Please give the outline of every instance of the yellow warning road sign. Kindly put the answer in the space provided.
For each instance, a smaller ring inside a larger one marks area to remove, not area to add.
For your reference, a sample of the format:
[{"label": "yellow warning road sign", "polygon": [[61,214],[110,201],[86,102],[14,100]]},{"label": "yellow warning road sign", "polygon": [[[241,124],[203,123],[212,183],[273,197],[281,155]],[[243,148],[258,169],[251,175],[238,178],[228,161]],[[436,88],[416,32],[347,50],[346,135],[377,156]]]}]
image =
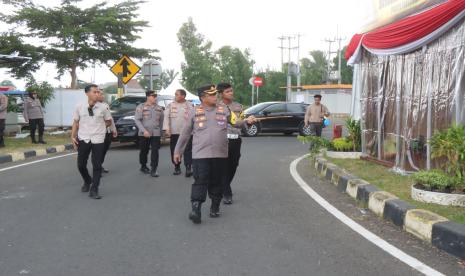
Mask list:
[{"label": "yellow warning road sign", "polygon": [[141,68],[127,56],[123,54],[122,58],[117,61],[110,69],[113,74],[118,77],[119,74],[121,74],[122,80],[123,83],[126,84],[139,72]]}]

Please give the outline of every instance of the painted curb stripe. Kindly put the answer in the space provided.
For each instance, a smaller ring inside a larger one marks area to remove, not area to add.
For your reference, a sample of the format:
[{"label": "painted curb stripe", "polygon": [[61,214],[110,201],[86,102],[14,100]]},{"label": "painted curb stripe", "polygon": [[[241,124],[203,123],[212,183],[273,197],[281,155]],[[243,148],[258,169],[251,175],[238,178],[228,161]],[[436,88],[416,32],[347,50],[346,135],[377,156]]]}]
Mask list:
[{"label": "painted curb stripe", "polygon": [[306,193],[317,203],[340,221],[369,241],[395,258],[409,266],[426,275],[444,275],[416,259],[400,250],[354,221],[337,209],[312,189],[300,176],[297,171],[297,166],[300,161],[309,155],[305,155],[293,161],[290,165],[290,172],[293,178]]}]

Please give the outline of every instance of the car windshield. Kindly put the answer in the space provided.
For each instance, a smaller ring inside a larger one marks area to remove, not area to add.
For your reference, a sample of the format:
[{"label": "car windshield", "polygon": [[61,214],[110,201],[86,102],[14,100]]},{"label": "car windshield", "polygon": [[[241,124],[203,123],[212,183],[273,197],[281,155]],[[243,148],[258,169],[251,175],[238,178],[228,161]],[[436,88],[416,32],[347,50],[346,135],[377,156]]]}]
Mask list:
[{"label": "car windshield", "polygon": [[255,105],[249,108],[244,111],[245,114],[252,114],[256,113],[260,111],[264,108],[270,104],[268,103],[261,103],[256,105]]},{"label": "car windshield", "polygon": [[113,111],[119,112],[126,111],[135,110],[137,106],[141,103],[145,102],[145,98],[137,98],[133,97],[135,98],[123,98],[117,99],[112,102],[110,106],[110,110]]}]

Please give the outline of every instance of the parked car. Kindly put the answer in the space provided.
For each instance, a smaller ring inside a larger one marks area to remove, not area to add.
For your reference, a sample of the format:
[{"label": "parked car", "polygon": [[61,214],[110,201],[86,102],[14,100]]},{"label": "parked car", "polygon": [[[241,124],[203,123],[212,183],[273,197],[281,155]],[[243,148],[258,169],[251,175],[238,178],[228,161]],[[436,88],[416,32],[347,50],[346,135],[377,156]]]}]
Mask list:
[{"label": "parked car", "polygon": [[[138,139],[138,129],[135,123],[134,116],[136,107],[140,104],[146,101],[146,96],[125,96],[120,98],[113,101],[110,105],[110,111],[115,122],[118,134],[117,141],[122,142],[133,142],[137,143]],[[160,95],[157,98],[158,103],[163,109],[170,103],[174,100],[174,96]]]},{"label": "parked car", "polygon": [[257,118],[262,119],[258,122],[249,126],[243,130],[244,136],[256,136],[260,133],[277,133],[281,132],[287,135],[290,135],[297,132],[301,135],[310,135],[310,129],[304,126],[304,120],[305,114],[308,104],[302,103],[274,102],[264,102],[253,106],[245,110],[244,113],[246,117],[253,115]]}]

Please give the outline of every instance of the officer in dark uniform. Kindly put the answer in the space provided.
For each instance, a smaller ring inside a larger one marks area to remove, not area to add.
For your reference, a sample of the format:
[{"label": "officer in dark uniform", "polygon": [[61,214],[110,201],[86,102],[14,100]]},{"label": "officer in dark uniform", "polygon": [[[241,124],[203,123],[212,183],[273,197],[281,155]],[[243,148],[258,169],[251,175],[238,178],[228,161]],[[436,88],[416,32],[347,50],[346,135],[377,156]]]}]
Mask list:
[{"label": "officer in dark uniform", "polygon": [[[157,166],[158,168],[160,141],[161,143],[161,132],[162,134],[164,116],[162,107],[157,104],[157,96],[156,92],[152,90],[148,90],[146,93],[146,102],[137,106],[135,114],[135,122],[139,130],[139,140],[140,152],[139,159],[141,166],[140,170],[146,174],[150,173],[152,177],[158,177]],[[151,170],[148,169],[147,165],[147,154],[151,147]]]},{"label": "officer in dark uniform", "polygon": [[189,215],[189,219],[197,224],[201,222],[201,204],[206,201],[207,192],[212,201],[210,211],[210,217],[218,217],[222,195],[221,181],[228,155],[227,122],[230,115],[229,111],[224,105],[217,102],[217,92],[216,87],[211,85],[199,88],[197,92],[202,104],[195,107],[182,131],[174,152],[174,159],[176,163],[180,163],[182,154],[192,134],[193,136],[192,149],[194,180],[191,191],[191,198],[192,210]]},{"label": "officer in dark uniform", "polygon": [[[234,94],[232,86],[228,83],[218,83],[217,89],[221,97],[221,103],[226,106],[230,114],[230,120],[228,120],[228,128],[227,135],[229,143],[228,144],[228,157],[225,172],[222,179],[223,197],[223,204],[233,204],[232,195],[231,183],[235,175],[241,155],[241,146],[242,142],[241,137],[242,128],[247,123],[244,119],[243,109],[242,105],[234,101]],[[256,120],[252,115],[249,120],[254,121]]]}]

